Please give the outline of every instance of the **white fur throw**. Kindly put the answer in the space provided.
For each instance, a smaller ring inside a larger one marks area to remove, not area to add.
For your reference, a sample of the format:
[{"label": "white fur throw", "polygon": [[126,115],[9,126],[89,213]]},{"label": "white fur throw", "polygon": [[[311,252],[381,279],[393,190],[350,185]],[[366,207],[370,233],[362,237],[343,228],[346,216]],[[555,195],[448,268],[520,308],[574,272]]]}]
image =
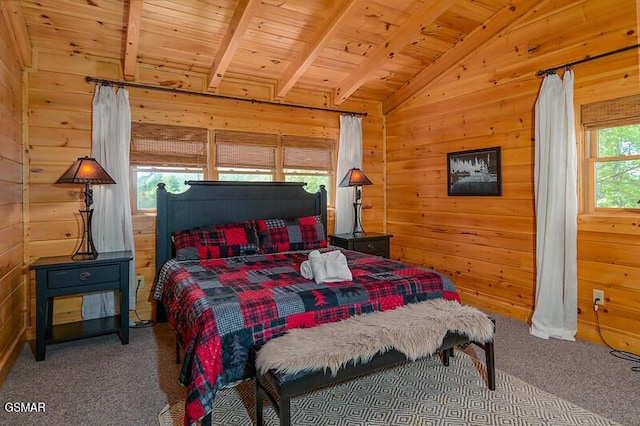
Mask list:
[{"label": "white fur throw", "polygon": [[404,353],[411,361],[433,354],[442,344],[447,331],[455,332],[466,335],[470,341],[485,343],[493,340],[494,326],[490,318],[476,308],[443,299],[436,299],[399,307],[395,309],[356,316],[338,322],[323,324],[312,328],[300,329],[293,329],[283,336],[268,341],[258,352],[256,366],[261,374],[273,369],[288,375],[303,371],[330,370],[334,376],[338,370],[349,363],[355,364],[368,362],[374,355],[394,349]]}]

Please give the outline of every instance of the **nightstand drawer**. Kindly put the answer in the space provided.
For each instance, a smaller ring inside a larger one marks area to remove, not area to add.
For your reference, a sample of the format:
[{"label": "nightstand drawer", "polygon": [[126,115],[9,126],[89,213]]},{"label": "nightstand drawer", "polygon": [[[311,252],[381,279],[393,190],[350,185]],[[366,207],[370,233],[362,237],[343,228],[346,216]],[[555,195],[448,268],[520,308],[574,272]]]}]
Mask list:
[{"label": "nightstand drawer", "polygon": [[390,238],[393,236],[389,234],[373,233],[361,233],[357,234],[337,234],[329,235],[330,244],[339,247],[350,250],[358,251],[364,253],[389,258],[390,254]]},{"label": "nightstand drawer", "polygon": [[388,239],[380,239],[378,240],[374,240],[358,241],[353,243],[353,250],[374,255],[383,256],[387,255],[388,250],[389,246]]},{"label": "nightstand drawer", "polygon": [[120,264],[113,264],[111,265],[106,265],[64,269],[48,271],[48,288],[52,289],[88,285],[107,282],[120,281]]}]

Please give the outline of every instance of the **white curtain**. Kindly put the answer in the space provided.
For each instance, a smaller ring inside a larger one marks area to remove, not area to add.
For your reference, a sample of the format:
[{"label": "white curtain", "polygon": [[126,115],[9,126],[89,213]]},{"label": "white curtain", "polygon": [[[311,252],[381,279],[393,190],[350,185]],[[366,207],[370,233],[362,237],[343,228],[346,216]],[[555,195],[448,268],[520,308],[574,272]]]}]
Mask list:
[{"label": "white curtain", "polygon": [[534,176],[537,230],[536,251],[536,291],[535,308],[530,329],[531,334],[546,339],[550,337],[573,341],[577,330],[577,165],[573,94],[574,77],[572,70],[566,70],[562,81],[557,74],[545,76],[535,108],[535,163]]},{"label": "white curtain", "polygon": [[353,205],[354,197],[353,188],[346,188],[337,186],[349,170],[355,167],[362,168],[363,151],[362,134],[362,122],[361,117],[342,115],[340,118],[340,130],[338,160],[336,175],[336,191],[335,224],[334,233],[338,234],[349,233],[353,230],[353,224],[354,218]]},{"label": "white curtain", "polygon": [[[121,88],[116,92],[113,87],[97,85],[93,101],[93,114],[92,155],[115,181],[116,185],[93,185],[94,195],[93,231],[94,243],[98,252],[129,250],[133,253],[134,247],[130,200],[129,195],[129,149],[131,129],[131,114],[127,89]],[[83,299],[82,314],[84,319],[89,319],[118,314],[118,304],[113,291],[86,295]],[[129,307],[133,311],[136,307],[135,263],[135,258],[130,265],[129,294],[122,297],[129,297]]]}]

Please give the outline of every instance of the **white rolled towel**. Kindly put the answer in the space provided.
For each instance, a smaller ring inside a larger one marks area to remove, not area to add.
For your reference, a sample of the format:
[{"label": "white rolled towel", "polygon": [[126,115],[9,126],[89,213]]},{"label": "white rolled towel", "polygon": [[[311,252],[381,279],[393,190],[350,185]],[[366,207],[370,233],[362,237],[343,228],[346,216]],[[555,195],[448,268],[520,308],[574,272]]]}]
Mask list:
[{"label": "white rolled towel", "polygon": [[327,276],[326,282],[347,281],[353,280],[351,271],[348,267],[346,258],[342,252],[338,250],[327,253],[326,252],[325,265]]},{"label": "white rolled towel", "polygon": [[324,265],[324,259],[321,253],[317,250],[314,250],[309,253],[308,258],[312,270],[313,280],[314,278],[317,284],[323,282],[326,276],[326,269]]},{"label": "white rolled towel", "polygon": [[351,271],[349,270],[345,256],[338,250],[325,253],[321,253],[316,250],[309,253],[309,260],[316,283],[328,282],[351,281],[352,277]]},{"label": "white rolled towel", "polygon": [[300,271],[302,276],[307,279],[314,279],[313,271],[309,260],[305,261],[303,261],[300,266]]}]

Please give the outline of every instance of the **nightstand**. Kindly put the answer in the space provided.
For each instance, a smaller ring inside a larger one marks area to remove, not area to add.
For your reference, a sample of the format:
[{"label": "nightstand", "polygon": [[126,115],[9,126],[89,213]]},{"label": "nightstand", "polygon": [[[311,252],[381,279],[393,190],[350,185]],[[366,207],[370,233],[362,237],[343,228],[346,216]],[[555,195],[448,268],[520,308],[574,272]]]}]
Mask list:
[{"label": "nightstand", "polygon": [[[36,362],[45,359],[45,346],[48,344],[107,334],[118,333],[122,344],[129,344],[129,284],[130,264],[132,257],[131,251],[100,253],[95,260],[73,261],[70,256],[46,257],[37,259],[30,266],[30,270],[35,270],[36,278]],[[120,294],[120,314],[112,316],[63,324],[53,325],[53,301],[56,296],[79,295],[84,293],[108,291],[109,290],[118,290]]]},{"label": "nightstand", "polygon": [[369,233],[356,233],[356,235],[350,233],[344,234],[329,235],[329,244],[349,250],[359,251],[364,253],[390,258],[390,238],[394,236],[389,234]]}]

